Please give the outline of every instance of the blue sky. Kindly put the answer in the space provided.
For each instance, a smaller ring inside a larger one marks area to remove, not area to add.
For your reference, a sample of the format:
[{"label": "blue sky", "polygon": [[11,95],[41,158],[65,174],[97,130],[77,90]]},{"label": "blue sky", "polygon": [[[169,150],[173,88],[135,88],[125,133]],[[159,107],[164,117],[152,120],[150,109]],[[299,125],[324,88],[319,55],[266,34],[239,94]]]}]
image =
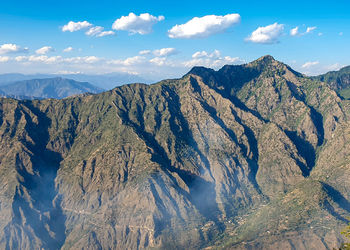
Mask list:
[{"label": "blue sky", "polygon": [[[152,1],[109,1],[105,0],[95,1],[87,0],[66,1],[40,0],[22,1],[3,1],[0,11],[0,73],[16,72],[25,73],[79,73],[98,74],[116,72],[126,72],[139,75],[145,78],[157,80],[164,78],[179,77],[188,71],[192,66],[197,65],[218,68],[225,64],[238,64],[251,61],[269,53],[277,59],[290,65],[297,70],[311,75],[337,69],[350,63],[350,52],[349,48],[350,36],[350,1],[341,0],[335,1],[226,1],[222,0],[210,1],[174,1],[170,2]],[[141,18],[142,12],[148,15]]]}]

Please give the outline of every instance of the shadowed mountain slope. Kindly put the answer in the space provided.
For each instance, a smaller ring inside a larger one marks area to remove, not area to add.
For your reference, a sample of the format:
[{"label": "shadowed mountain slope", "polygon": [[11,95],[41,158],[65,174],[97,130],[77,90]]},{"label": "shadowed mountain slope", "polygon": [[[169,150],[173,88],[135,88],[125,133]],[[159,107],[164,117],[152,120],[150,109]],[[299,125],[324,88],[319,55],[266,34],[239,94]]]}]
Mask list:
[{"label": "shadowed mountain slope", "polygon": [[218,71],[196,67],[181,79],[167,80],[151,85],[137,84],[125,85],[97,95],[80,96],[58,100],[19,101],[11,99],[1,99],[0,106],[0,203],[1,207],[0,234],[0,248],[31,249],[35,248],[54,249],[198,249],[206,247],[232,249],[308,249],[312,248],[327,249],[338,246],[341,240],[340,229],[347,222],[346,217],[350,212],[349,151],[350,140],[349,101],[341,99],[327,84],[306,78],[268,55],[248,64],[224,67]]}]

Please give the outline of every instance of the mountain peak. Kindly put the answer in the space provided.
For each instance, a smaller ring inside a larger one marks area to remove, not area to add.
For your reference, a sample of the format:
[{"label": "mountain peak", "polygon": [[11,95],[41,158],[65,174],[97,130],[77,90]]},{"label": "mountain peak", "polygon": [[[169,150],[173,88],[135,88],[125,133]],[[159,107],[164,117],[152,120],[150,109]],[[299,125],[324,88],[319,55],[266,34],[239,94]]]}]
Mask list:
[{"label": "mountain peak", "polygon": [[276,61],[274,57],[270,55],[267,55],[263,56],[257,59],[257,61],[262,61],[260,60],[267,61]]},{"label": "mountain peak", "polygon": [[278,62],[273,56],[269,55],[264,55],[266,56],[263,56],[252,62],[249,64],[259,64],[268,65]]},{"label": "mountain peak", "polygon": [[215,70],[210,68],[207,68],[203,66],[194,66],[186,75],[192,74],[197,75],[203,75],[203,73],[211,73],[215,72]]}]

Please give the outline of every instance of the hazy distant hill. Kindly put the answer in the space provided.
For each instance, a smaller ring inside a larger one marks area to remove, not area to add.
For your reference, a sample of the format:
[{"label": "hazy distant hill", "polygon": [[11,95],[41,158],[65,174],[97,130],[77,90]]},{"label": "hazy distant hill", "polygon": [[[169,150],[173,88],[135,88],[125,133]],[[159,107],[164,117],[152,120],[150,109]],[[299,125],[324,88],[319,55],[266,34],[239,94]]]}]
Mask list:
[{"label": "hazy distant hill", "polygon": [[5,85],[0,86],[0,90],[3,96],[14,97],[19,99],[48,98],[54,98],[59,99],[74,95],[86,93],[99,93],[104,90],[86,82],[79,82],[69,79],[58,77],[54,78],[26,80],[25,80]]},{"label": "hazy distant hill", "polygon": [[0,99],[0,249],[284,249],[333,249],[340,245],[341,237],[340,232],[347,222],[350,210],[350,101],[339,98],[327,83],[313,80],[298,73],[269,55],[244,65],[227,65],[218,71],[197,66],[181,79],[165,80],[152,85],[140,84],[124,85],[99,94],[69,98],[23,101],[6,98]]},{"label": "hazy distant hill", "polygon": [[42,74],[28,75],[13,73],[9,74],[0,74],[0,86],[8,84],[19,81],[36,79],[53,78],[60,77],[82,82],[88,82],[100,88],[108,90],[123,84],[136,83],[151,83],[151,80],[144,79],[136,75],[124,73],[116,73],[96,75],[76,74]]}]

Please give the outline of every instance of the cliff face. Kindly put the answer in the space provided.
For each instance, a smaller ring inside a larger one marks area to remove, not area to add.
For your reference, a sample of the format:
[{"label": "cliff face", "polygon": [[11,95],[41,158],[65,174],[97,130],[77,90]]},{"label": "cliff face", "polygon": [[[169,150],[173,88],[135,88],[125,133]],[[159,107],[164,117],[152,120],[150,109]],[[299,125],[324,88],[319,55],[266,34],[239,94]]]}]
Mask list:
[{"label": "cliff face", "polygon": [[202,68],[195,68],[179,80],[168,80],[152,85],[135,84],[122,86],[101,94],[69,98],[62,100],[21,101],[2,99],[0,103],[0,148],[0,247],[12,249],[84,249],[203,248],[208,246],[231,248],[329,248],[338,246],[340,229],[346,222],[346,216],[350,211],[349,152],[350,146],[349,101],[340,99],[326,84],[305,78],[271,57],[267,56],[245,65],[225,67],[218,71]]}]

